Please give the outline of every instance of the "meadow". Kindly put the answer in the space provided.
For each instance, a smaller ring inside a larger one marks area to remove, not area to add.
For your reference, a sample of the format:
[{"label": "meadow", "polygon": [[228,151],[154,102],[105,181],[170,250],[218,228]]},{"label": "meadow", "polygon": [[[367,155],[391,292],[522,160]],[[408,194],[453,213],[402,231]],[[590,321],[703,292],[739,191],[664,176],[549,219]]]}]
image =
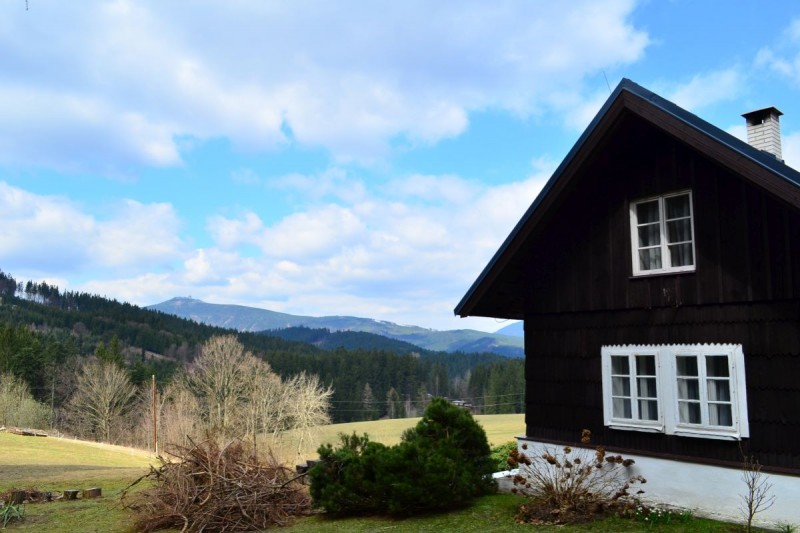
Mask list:
[{"label": "meadow", "polygon": [[[147,451],[105,444],[50,437],[32,437],[0,432],[0,494],[12,489],[33,489],[58,493],[69,489],[79,490],[95,487],[102,488],[103,498],[48,503],[26,504],[26,520],[8,526],[9,530],[47,532],[81,531],[114,533],[130,531],[132,526],[130,516],[119,506],[118,497],[129,484],[147,472],[150,464],[157,464],[156,458]],[[315,440],[317,444],[338,442],[338,433],[368,433],[372,440],[389,445],[399,442],[403,431],[415,425],[419,419],[398,419],[328,425],[320,427]],[[499,443],[507,441],[524,431],[523,415],[484,415],[476,417],[486,431],[490,442]],[[276,455],[291,463],[296,456],[291,444],[291,434],[287,436],[275,451]],[[312,450],[307,450],[301,460],[313,458],[317,454]]]},{"label": "meadow", "polygon": [[[102,498],[30,504],[25,505],[25,520],[7,525],[9,531],[33,531],[45,533],[80,532],[125,533],[133,530],[132,518],[119,502],[120,493],[132,482],[148,471],[150,464],[156,464],[156,458],[147,451],[68,439],[31,437],[0,433],[0,494],[12,489],[33,489],[59,493],[64,490],[102,487]],[[568,533],[574,531],[621,531],[722,532],[734,530],[731,525],[693,518],[689,522],[653,525],[629,520],[607,520],[570,526],[547,526],[515,523],[514,516],[523,499],[508,493],[482,497],[473,506],[443,515],[424,516],[403,520],[394,520],[371,517],[331,520],[319,514],[299,519],[295,525],[285,530],[294,532],[359,531],[423,532],[428,531],[536,531]],[[339,433],[368,433],[372,439],[389,445],[399,442],[402,432],[416,423],[418,419],[400,419],[330,425],[319,428],[318,442],[337,442]],[[512,439],[523,431],[523,415],[484,415],[476,417],[484,428],[493,446]]]}]

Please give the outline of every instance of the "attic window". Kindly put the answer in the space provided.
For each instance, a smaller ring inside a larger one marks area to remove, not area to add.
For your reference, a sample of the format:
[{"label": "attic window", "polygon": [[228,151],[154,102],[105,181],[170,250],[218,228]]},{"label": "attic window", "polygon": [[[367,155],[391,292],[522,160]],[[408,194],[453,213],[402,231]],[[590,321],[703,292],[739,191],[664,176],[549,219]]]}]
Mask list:
[{"label": "attic window", "polygon": [[695,265],[692,198],[691,191],[683,191],[631,202],[630,206],[633,276],[678,272],[695,271]]},{"label": "attic window", "polygon": [[713,344],[697,345],[604,346],[601,350],[605,425],[615,429],[655,432],[683,436],[739,440],[749,435],[748,427],[743,352],[741,345]]}]

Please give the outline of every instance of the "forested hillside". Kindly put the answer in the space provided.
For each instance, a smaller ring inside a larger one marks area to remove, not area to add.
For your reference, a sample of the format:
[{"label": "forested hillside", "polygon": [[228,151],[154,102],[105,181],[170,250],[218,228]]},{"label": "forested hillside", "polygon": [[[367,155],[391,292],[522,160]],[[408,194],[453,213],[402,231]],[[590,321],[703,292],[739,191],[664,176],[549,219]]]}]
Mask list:
[{"label": "forested hillside", "polygon": [[22,283],[0,270],[0,376],[12,376],[28,387],[34,399],[47,406],[53,425],[69,430],[65,407],[69,403],[82,368],[89,360],[113,361],[123,368],[133,385],[149,384],[153,374],[160,391],[164,389],[190,366],[211,337],[234,334],[245,349],[267,363],[285,381],[301,373],[318,376],[322,385],[331,387],[330,415],[335,422],[418,415],[431,396],[443,396],[465,400],[475,406],[476,411],[489,413],[520,412],[523,408],[523,361],[487,353],[479,354],[433,352],[419,349],[410,344],[373,335],[299,328],[281,333],[284,339],[272,334],[243,333],[211,326],[85,293],[63,292],[45,283]]},{"label": "forested hillside", "polygon": [[336,333],[361,332],[408,343],[423,349],[450,352],[490,352],[509,357],[524,357],[522,334],[502,335],[467,329],[441,331],[410,325],[402,325],[380,320],[351,316],[326,316],[318,317],[294,315],[239,305],[212,304],[189,297],[177,297],[148,307],[149,308],[207,324],[249,332],[273,332],[287,328],[309,328],[316,331],[325,330]]}]

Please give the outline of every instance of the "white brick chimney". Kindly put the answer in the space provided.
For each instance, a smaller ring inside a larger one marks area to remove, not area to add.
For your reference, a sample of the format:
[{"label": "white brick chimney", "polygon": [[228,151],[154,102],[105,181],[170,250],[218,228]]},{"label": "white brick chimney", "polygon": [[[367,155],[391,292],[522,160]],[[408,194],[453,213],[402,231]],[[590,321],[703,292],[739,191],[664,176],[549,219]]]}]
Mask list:
[{"label": "white brick chimney", "polygon": [[779,118],[783,113],[774,107],[766,108],[749,112],[742,115],[746,120],[747,128],[747,141],[752,146],[775,156],[779,160],[783,162],[781,144],[780,122]]}]

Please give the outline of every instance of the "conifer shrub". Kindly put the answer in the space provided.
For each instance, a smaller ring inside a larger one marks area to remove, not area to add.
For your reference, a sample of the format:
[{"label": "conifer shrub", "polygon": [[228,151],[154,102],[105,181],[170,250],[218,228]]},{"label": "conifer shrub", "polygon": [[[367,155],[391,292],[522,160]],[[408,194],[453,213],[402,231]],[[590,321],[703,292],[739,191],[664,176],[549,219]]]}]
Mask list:
[{"label": "conifer shrub", "polygon": [[490,448],[484,431],[467,410],[456,406],[440,397],[432,401],[418,424],[404,433],[400,444],[390,447],[369,441],[368,435],[340,435],[340,445],[336,448],[325,444],[318,449],[322,461],[310,471],[312,503],[334,515],[373,514],[386,514],[394,516],[406,516],[416,513],[449,509],[464,506],[477,496],[489,493],[496,488],[491,477],[493,467],[490,458]]},{"label": "conifer shrub", "polygon": [[509,441],[496,446],[492,447],[490,456],[496,472],[509,470],[511,467],[509,461],[511,453],[518,449],[517,441],[513,440],[514,441]]},{"label": "conifer shrub", "polygon": [[382,512],[386,499],[385,482],[378,480],[379,473],[383,470],[382,464],[388,449],[385,445],[370,441],[367,433],[360,436],[356,434],[349,435],[339,433],[340,444],[336,449],[330,444],[321,445],[318,450],[320,462],[308,472],[311,481],[310,492],[313,506],[322,508],[334,515],[368,514]]}]

